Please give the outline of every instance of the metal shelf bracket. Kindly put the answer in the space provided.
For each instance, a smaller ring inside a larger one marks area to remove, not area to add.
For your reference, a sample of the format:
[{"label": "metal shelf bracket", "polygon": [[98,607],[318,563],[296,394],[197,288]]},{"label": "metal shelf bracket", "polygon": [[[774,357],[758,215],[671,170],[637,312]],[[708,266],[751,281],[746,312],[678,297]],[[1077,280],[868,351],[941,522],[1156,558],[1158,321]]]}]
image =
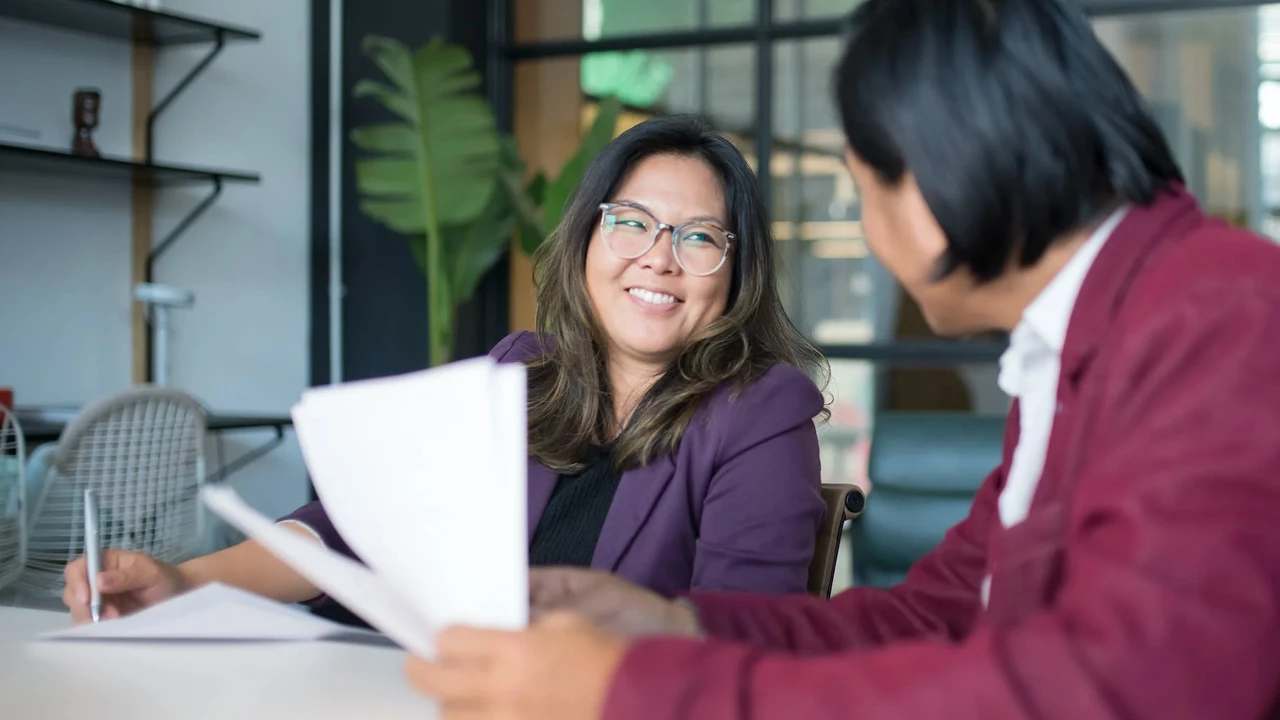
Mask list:
[{"label": "metal shelf bracket", "polygon": [[221,52],[225,46],[225,35],[222,29],[216,31],[214,44],[210,51],[174,86],[148,114],[146,136],[146,159],[148,164],[153,163],[154,137],[154,126],[157,119],[169,106],[189,85],[194,79],[204,71]]},{"label": "metal shelf bracket", "polygon": [[148,256],[146,270],[146,282],[154,282],[154,267],[161,255],[168,250],[179,237],[215,202],[222,192],[223,183],[221,178],[216,177],[212,179],[212,191],[207,195],[180,220],[151,251]]}]

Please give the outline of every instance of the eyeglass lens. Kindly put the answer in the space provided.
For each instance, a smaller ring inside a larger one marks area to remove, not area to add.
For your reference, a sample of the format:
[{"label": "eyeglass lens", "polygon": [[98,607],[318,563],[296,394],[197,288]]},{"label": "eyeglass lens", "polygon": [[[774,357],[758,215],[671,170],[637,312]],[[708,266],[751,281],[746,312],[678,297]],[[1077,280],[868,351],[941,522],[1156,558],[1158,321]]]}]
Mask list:
[{"label": "eyeglass lens", "polygon": [[[654,244],[657,221],[645,211],[624,206],[617,206],[604,211],[601,227],[604,240],[612,252],[624,259],[632,259],[645,254]],[[677,261],[684,270],[693,274],[708,274],[717,270],[725,257],[728,239],[725,232],[710,224],[695,223],[679,227],[674,246]]]}]

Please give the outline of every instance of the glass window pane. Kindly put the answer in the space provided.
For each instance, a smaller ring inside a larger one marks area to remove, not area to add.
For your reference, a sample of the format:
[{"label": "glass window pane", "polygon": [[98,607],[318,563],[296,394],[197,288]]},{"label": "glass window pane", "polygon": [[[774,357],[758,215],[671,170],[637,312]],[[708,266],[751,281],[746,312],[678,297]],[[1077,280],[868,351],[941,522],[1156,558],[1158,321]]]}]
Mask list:
[{"label": "glass window pane", "polygon": [[[820,346],[834,346],[885,343],[908,339],[936,339],[911,301],[907,299],[892,276],[870,255],[861,228],[859,199],[843,160],[844,141],[830,93],[830,73],[841,47],[838,38],[778,42],[774,51],[774,153],[772,157],[774,234],[783,263],[784,297],[793,321]],[[883,410],[946,410],[998,415],[1007,412],[1009,400],[996,385],[996,364],[943,367],[896,367],[863,361],[832,359],[832,419],[821,431],[825,481],[868,485],[867,462],[875,414]]]},{"label": "glass window pane", "polygon": [[751,25],[755,20],[755,0],[647,0],[641,3],[630,0],[512,0],[515,24],[515,40],[522,43],[542,41],[580,39],[592,40],[639,35],[690,31],[699,29]]},{"label": "glass window pane", "polygon": [[837,39],[778,42],[774,57],[774,154],[772,158],[774,234],[789,282],[784,294],[794,321],[819,344],[862,344],[891,337],[897,305],[897,286],[868,252],[862,232],[858,197],[843,160],[844,142],[829,93],[829,76],[840,47]]},{"label": "glass window pane", "polygon": [[617,96],[629,108],[645,116],[652,114],[695,114],[701,116],[716,128],[729,134],[748,137],[754,112],[754,47],[748,44],[669,50],[654,50],[592,53],[581,58],[581,92],[590,97]]},{"label": "glass window pane", "polygon": [[876,407],[875,386],[875,366],[870,361],[831,360],[831,381],[827,389],[828,396],[832,401],[830,406],[831,414],[829,421],[819,427],[823,483],[847,483],[857,485],[865,490],[869,489],[867,474],[872,425]]},{"label": "glass window pane", "polygon": [[1275,19],[1277,6],[1259,8],[1161,13],[1095,19],[1095,31],[1144,95],[1168,139],[1186,177],[1189,189],[1199,198],[1206,211],[1233,224],[1268,231],[1266,191],[1280,180],[1280,175],[1271,175],[1265,166],[1264,123],[1280,125],[1280,86],[1274,85],[1275,63],[1280,60],[1280,27]]},{"label": "glass window pane", "polygon": [[860,3],[855,0],[774,0],[774,16],[777,21],[786,21],[833,18],[837,19],[846,15]]},{"label": "glass window pane", "polygon": [[593,120],[596,99],[615,95],[624,101],[624,110],[616,131],[621,132],[647,118],[666,114],[695,114],[748,149],[751,143],[750,121],[754,113],[754,47],[748,44],[671,50],[593,53],[580,57],[520,61],[515,67],[513,112],[515,133],[522,155],[532,167],[554,171],[572,154],[584,128]]}]

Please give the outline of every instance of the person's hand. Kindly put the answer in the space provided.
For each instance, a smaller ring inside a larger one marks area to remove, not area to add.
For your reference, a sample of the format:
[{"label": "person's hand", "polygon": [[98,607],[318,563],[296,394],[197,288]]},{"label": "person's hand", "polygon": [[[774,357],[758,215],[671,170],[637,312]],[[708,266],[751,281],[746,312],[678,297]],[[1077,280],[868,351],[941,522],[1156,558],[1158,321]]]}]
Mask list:
[{"label": "person's hand", "polygon": [[612,678],[628,647],[626,639],[598,628],[582,617],[570,614],[551,614],[538,621],[527,631],[517,632],[451,628],[437,636],[437,659],[434,663],[412,655],[405,666],[409,681],[419,690],[440,702],[441,720],[597,720],[602,713]]},{"label": "person's hand", "polygon": [[692,608],[671,601],[657,594],[609,574],[585,569],[550,567],[531,569],[529,578],[531,614],[535,619],[545,614],[568,611],[581,615],[598,625],[619,634],[630,637],[657,635],[699,636],[700,632],[697,618]]},{"label": "person's hand", "polygon": [[[102,553],[101,571],[97,577],[101,598],[101,617],[105,619],[121,617],[153,605],[189,589],[189,584],[179,569],[142,554],[128,551],[108,549]],[[64,572],[66,582],[62,600],[71,612],[73,624],[90,622],[90,590],[86,557],[81,556],[67,565]]]}]

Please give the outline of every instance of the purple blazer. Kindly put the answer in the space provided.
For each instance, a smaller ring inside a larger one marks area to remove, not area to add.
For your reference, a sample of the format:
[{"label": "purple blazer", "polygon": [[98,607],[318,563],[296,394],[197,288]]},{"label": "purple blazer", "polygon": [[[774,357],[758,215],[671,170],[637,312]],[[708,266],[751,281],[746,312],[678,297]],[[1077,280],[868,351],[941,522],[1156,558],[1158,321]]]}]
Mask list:
[{"label": "purple blazer", "polygon": [[[808,376],[795,367],[778,365],[733,399],[729,385],[720,389],[696,414],[675,453],[623,474],[595,550],[592,568],[613,572],[630,581],[668,596],[687,591],[740,591],[777,594],[806,592],[808,566],[814,553],[816,533],[825,508],[821,495],[819,449],[814,420],[824,403],[820,392]],[[528,466],[528,526],[531,539],[559,475],[531,457]],[[331,548],[355,558],[317,500],[282,518],[306,523]],[[522,362],[536,357],[541,352],[535,334],[524,331],[507,336],[489,354],[500,362]]]}]

